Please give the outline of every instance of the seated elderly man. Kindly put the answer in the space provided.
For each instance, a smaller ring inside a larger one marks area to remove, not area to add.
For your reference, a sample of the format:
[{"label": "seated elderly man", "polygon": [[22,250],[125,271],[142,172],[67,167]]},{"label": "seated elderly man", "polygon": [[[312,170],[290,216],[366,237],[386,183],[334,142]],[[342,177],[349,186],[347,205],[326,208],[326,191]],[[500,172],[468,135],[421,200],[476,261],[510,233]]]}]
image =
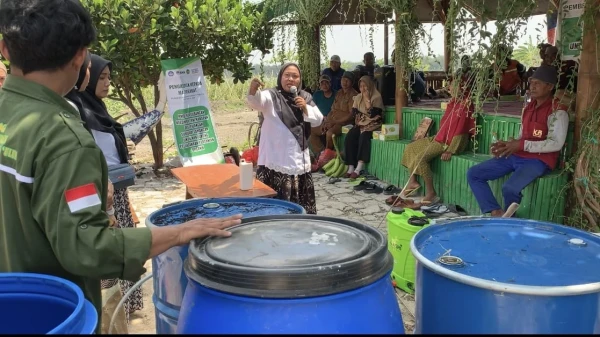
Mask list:
[{"label": "seated elderly man", "polygon": [[494,158],[469,168],[467,175],[468,183],[480,207],[482,213],[489,213],[493,216],[498,217],[502,215],[503,211],[494,196],[487,182],[498,179],[510,173],[513,173],[502,188],[505,208],[508,208],[513,202],[520,203],[522,196],[521,191],[536,179],[550,172],[556,167],[560,152],[565,142],[569,121],[567,113],[567,107],[559,103],[558,99],[553,97],[553,91],[557,81],[557,73],[556,68],[542,64],[529,80],[531,100],[525,108],[521,118],[522,125],[519,140],[500,141],[493,144],[491,150]]}]

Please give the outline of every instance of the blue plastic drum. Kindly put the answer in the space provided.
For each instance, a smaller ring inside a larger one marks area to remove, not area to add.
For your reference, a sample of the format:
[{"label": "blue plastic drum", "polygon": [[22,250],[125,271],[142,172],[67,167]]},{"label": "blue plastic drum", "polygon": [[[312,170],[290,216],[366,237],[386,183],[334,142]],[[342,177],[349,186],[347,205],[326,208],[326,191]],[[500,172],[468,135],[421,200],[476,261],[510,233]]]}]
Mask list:
[{"label": "blue plastic drum", "polygon": [[190,279],[183,300],[177,333],[186,334],[404,334],[404,328],[400,311],[390,277],[393,263],[384,234],[372,227],[349,221],[311,215],[285,215],[249,219],[231,229],[232,236],[228,238],[211,238],[191,243],[185,272]]},{"label": "blue plastic drum", "polygon": [[85,298],[81,289],[73,282],[53,276],[31,273],[0,273],[0,334],[12,335],[17,334],[94,334],[98,321],[98,314],[92,303]]},{"label": "blue plastic drum", "polygon": [[[237,214],[243,214],[244,218],[269,215],[290,214],[304,214],[305,210],[297,204],[281,200],[264,198],[221,198],[217,199],[194,199],[170,205],[150,214],[146,220],[147,227],[175,225],[191,220],[201,218],[226,217]],[[174,334],[176,331],[181,303],[188,281],[183,270],[185,260],[188,255],[189,245],[172,248],[152,259],[153,282],[154,288],[153,301],[155,305],[156,327],[156,334]]]},{"label": "blue plastic drum", "polygon": [[411,250],[417,260],[416,279],[416,334],[600,334],[600,237],[569,227],[548,223],[519,219],[481,218],[452,221],[446,224],[430,226],[417,233],[411,243]]}]

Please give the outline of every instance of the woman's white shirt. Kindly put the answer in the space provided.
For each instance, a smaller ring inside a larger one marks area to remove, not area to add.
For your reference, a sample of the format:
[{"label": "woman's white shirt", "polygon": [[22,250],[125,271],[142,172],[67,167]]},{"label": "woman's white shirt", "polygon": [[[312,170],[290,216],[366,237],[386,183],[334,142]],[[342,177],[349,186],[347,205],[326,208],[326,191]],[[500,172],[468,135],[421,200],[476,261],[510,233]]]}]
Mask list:
[{"label": "woman's white shirt", "polygon": [[[98,131],[94,130],[91,130],[94,139],[97,145],[103,153],[108,166],[117,165],[121,163],[120,159],[116,145],[114,136],[112,134]],[[66,98],[65,99],[73,108],[81,113],[78,108],[77,105],[70,100]]]},{"label": "woman's white shirt", "polygon": [[[301,175],[311,171],[311,166],[310,155],[308,147],[308,140],[306,140],[306,148],[303,152],[292,132],[285,125],[274,110],[272,99],[270,92],[266,91],[258,91],[253,95],[248,94],[246,98],[247,105],[251,108],[257,110],[262,113],[264,120],[261,129],[258,164],[281,173],[291,175]],[[311,127],[317,127],[321,125],[323,120],[323,115],[316,106],[309,105],[304,120],[310,123]]]}]

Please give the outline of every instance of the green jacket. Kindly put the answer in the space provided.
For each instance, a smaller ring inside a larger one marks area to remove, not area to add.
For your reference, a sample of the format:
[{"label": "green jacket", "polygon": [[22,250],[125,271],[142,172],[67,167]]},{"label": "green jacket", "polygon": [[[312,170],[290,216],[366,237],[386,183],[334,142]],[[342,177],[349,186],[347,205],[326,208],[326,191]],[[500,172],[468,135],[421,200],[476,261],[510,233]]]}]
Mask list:
[{"label": "green jacket", "polygon": [[149,256],[151,243],[151,234],[148,228],[117,229],[108,227],[109,221],[105,212],[107,191],[107,166],[102,152],[96,145],[93,138],[84,128],[79,114],[66,100],[46,87],[19,77],[9,75],[0,93],[0,272],[27,272],[53,275],[72,281],[82,289],[87,299],[93,303],[99,315],[98,332],[101,325],[101,279],[117,278],[135,281],[145,272],[144,264]]}]

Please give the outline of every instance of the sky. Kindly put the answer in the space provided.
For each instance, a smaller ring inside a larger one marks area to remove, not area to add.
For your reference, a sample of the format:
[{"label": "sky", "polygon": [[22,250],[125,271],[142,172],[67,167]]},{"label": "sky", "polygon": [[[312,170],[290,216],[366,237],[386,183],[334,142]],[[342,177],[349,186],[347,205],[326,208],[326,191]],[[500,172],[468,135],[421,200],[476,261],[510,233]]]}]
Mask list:
[{"label": "sky", "polygon": [[[364,53],[370,50],[369,33],[369,25],[341,25],[339,26],[326,26],[326,35],[327,55],[330,56],[336,54],[340,56],[343,61],[361,61]],[[528,23],[524,33],[514,46],[515,50],[520,45],[526,44],[530,36],[535,45],[546,40],[546,15],[539,15],[529,18]],[[443,26],[440,24],[424,24],[424,29],[432,38],[429,47],[435,55],[443,55]],[[375,31],[373,35],[374,51],[377,60],[382,61],[384,52],[384,38],[383,25],[374,25]],[[255,51],[250,59],[252,63],[260,63],[260,52]],[[389,38],[390,56],[395,38],[392,29]],[[495,29],[494,22],[489,22],[486,28],[490,33],[495,34]],[[427,43],[423,42],[421,46],[422,55],[427,55],[428,51]],[[279,38],[274,38],[277,49]],[[269,54],[264,61],[270,60]],[[286,49],[289,49],[290,43],[287,43]],[[292,42],[292,48],[296,48]]]}]

